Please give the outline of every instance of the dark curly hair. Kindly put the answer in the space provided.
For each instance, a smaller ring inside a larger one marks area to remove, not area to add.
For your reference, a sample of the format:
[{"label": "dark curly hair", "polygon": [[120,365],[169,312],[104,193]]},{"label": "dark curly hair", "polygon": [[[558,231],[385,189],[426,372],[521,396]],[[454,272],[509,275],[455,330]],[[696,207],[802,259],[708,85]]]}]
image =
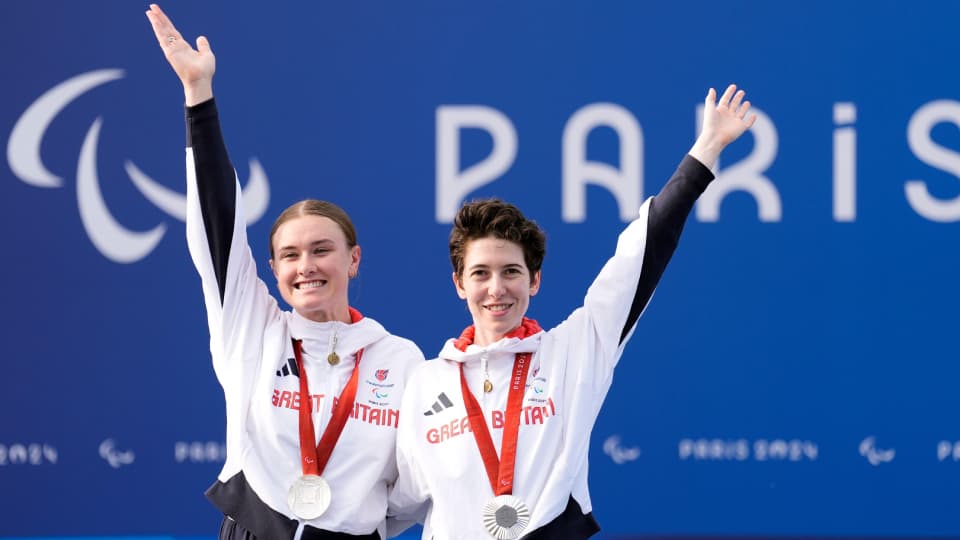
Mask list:
[{"label": "dark curly hair", "polygon": [[473,240],[489,237],[507,240],[516,243],[522,248],[526,265],[532,279],[541,268],[545,255],[546,238],[544,233],[534,221],[527,219],[516,206],[496,198],[471,201],[464,204],[455,217],[449,240],[450,258],[456,277],[461,278],[464,268],[464,259],[468,243]]}]

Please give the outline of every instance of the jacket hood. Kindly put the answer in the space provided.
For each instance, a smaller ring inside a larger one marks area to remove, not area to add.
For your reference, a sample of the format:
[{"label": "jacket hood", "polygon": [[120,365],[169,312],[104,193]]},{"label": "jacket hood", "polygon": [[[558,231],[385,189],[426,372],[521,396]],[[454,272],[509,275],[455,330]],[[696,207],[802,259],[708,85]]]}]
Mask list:
[{"label": "jacket hood", "polygon": [[457,340],[452,338],[446,341],[438,357],[460,363],[468,363],[472,361],[479,361],[483,355],[499,354],[534,353],[538,348],[544,332],[542,330],[524,338],[506,337],[485,347],[474,344],[468,345],[465,351],[460,350],[455,344]]},{"label": "jacket hood", "polygon": [[[313,354],[321,353],[325,355],[334,349],[342,357],[349,355],[378,341],[389,335],[383,326],[375,320],[363,316],[351,307],[351,316],[354,322],[348,323],[339,321],[317,322],[305,318],[294,311],[290,315],[289,326],[292,338],[302,340],[303,349]],[[337,341],[334,348],[334,337]]]}]

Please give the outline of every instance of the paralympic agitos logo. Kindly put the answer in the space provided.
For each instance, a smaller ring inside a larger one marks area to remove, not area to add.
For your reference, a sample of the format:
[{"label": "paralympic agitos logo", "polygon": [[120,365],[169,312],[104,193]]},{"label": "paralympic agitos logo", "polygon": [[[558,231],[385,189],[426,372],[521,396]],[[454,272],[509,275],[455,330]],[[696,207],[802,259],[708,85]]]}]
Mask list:
[{"label": "paralympic agitos logo", "polygon": [[[104,121],[103,116],[98,116],[88,129],[81,148],[76,169],[77,203],[82,224],[90,240],[100,253],[110,260],[119,263],[134,263],[148,256],[161,240],[166,232],[167,224],[162,222],[147,231],[132,231],[117,221],[108,208],[101,191],[97,163],[97,150]],[[40,188],[61,188],[64,184],[63,178],[49,171],[42,162],[40,151],[41,144],[49,126],[61,111],[80,96],[99,86],[123,78],[124,72],[118,69],[103,69],[88,72],[75,76],[51,88],[34,101],[19,118],[11,132],[7,147],[7,158],[11,170],[24,183]],[[186,197],[156,182],[143,172],[131,160],[125,160],[124,168],[132,183],[143,196],[170,217],[184,222],[186,213]],[[251,158],[249,162],[250,177],[243,191],[244,208],[248,223],[255,223],[265,213],[269,200],[269,186],[267,177],[258,160]]]}]

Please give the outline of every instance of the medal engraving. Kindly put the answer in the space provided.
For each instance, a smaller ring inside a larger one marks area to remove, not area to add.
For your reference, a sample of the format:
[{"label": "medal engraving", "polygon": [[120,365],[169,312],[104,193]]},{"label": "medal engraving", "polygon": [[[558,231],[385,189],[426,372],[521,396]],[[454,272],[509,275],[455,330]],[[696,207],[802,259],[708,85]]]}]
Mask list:
[{"label": "medal engraving", "polygon": [[492,382],[488,379],[486,379],[483,384],[483,389],[485,393],[489,393],[493,390],[493,386]]},{"label": "medal engraving", "polygon": [[516,510],[508,506],[501,506],[495,513],[495,520],[498,525],[509,528],[517,524],[518,520],[518,516]]},{"label": "medal engraving", "polygon": [[484,526],[492,538],[500,540],[514,540],[520,537],[530,520],[530,514],[529,510],[522,500],[511,495],[501,495],[488,502],[483,509],[483,518]]},{"label": "medal engraving", "polygon": [[330,365],[336,365],[339,363],[340,359],[338,355],[334,352],[332,352],[328,355],[327,360]]},{"label": "medal engraving", "polygon": [[329,507],[332,495],[329,485],[322,477],[314,475],[303,475],[295,481],[288,492],[288,505],[293,513],[300,519],[310,520],[321,516]]}]

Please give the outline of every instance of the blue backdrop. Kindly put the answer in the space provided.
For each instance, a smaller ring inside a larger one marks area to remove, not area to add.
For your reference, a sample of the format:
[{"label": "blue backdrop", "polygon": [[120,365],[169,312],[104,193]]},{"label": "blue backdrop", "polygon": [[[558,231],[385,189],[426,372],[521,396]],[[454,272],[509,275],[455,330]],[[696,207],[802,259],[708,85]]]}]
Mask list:
[{"label": "blue backdrop", "polygon": [[[592,437],[591,482],[595,514],[608,535],[959,536],[960,426],[957,421],[960,183],[959,3],[943,1],[676,2],[167,2],[162,5],[185,36],[209,35],[218,63],[215,88],[229,148],[256,215],[248,230],[267,282],[267,233],[274,217],[289,203],[309,196],[337,201],[355,218],[363,251],[361,274],[350,302],[433,355],[470,320],[450,281],[446,214],[463,199],[494,194],[515,202],[548,231],[543,286],[529,314],[550,327],[576,307],[638,201],[658,190],[695,138],[699,105],[709,86],[743,85],[761,116],[753,131],[722,155],[718,179],[690,217],[681,246],[629,345]],[[36,0],[0,3],[0,59],[4,68],[0,124],[8,148],[0,179],[0,220],[7,254],[2,265],[4,351],[0,381],[0,536],[99,535],[214,535],[219,517],[202,495],[223,464],[224,399],[211,369],[199,280],[188,258],[178,209],[184,188],[182,93],[137,2]]]}]

